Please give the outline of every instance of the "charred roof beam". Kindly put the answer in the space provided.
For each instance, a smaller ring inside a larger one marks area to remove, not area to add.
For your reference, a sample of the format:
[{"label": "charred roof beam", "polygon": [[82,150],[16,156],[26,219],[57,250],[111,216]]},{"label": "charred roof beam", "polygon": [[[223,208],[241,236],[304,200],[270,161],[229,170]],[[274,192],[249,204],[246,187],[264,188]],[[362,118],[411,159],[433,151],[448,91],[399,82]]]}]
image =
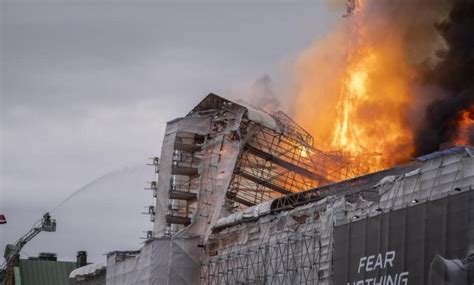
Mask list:
[{"label": "charred roof beam", "polygon": [[291,194],[292,192],[280,186],[274,184],[268,181],[254,176],[248,173],[242,171],[240,171],[236,173],[242,177],[246,179],[256,183],[273,190],[284,195]]},{"label": "charred roof beam", "polygon": [[318,181],[322,183],[327,184],[333,182],[323,177],[305,169],[290,163],[284,160],[266,152],[259,149],[251,145],[247,144],[245,147],[245,149],[256,156],[268,161],[270,161],[286,169],[299,174],[310,179]]},{"label": "charred roof beam", "polygon": [[237,196],[236,193],[227,192],[226,195],[227,198],[231,200],[241,204],[245,206],[250,207],[256,205],[255,203],[250,202],[247,200]]}]

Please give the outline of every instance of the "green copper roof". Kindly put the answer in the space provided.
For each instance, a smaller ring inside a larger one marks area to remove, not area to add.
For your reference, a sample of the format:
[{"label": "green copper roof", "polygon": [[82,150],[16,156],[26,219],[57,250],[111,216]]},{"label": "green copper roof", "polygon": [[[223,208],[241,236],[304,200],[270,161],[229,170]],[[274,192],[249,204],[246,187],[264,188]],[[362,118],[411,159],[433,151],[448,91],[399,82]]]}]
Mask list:
[{"label": "green copper roof", "polygon": [[43,260],[26,260],[21,259],[19,264],[19,268],[21,281],[21,285],[65,285],[69,284],[69,279],[68,279],[70,272],[76,268],[76,262],[53,261]]}]

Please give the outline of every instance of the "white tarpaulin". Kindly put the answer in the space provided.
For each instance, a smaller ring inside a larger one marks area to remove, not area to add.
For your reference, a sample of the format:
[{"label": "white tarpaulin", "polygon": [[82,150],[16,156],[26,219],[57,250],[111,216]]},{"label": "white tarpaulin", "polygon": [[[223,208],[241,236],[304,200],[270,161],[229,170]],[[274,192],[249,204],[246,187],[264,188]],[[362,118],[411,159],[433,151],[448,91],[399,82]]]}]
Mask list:
[{"label": "white tarpaulin", "polygon": [[121,256],[120,252],[109,254],[107,260],[107,269],[106,280],[107,284],[122,285],[150,285],[161,284],[165,285],[184,284],[199,284],[200,249],[198,246],[200,242],[200,238],[160,238],[148,241],[144,245],[139,254],[128,256]]}]

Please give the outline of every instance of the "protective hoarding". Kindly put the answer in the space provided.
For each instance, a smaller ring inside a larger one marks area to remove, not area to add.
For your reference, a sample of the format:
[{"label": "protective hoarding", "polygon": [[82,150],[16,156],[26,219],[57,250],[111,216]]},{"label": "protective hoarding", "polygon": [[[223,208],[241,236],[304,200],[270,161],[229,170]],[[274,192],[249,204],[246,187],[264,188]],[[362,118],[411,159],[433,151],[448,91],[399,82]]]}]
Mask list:
[{"label": "protective hoarding", "polygon": [[353,285],[373,285],[377,284],[386,285],[411,284],[418,285],[461,285],[474,284],[474,191],[468,191],[454,195],[418,205],[415,200],[413,206],[342,225],[335,228],[335,239],[333,261],[333,280],[336,285],[348,284]]}]

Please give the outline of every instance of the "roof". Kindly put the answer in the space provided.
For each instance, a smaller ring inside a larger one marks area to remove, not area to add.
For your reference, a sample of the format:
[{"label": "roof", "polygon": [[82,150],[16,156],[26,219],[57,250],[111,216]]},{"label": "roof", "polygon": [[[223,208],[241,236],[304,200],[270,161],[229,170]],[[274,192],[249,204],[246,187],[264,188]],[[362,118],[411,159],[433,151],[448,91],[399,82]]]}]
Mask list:
[{"label": "roof", "polygon": [[60,285],[69,284],[68,278],[70,273],[76,268],[76,262],[55,261],[43,260],[35,260],[21,259],[19,265],[19,270],[21,281],[15,284],[27,285],[31,284],[38,285]]},{"label": "roof", "polygon": [[462,152],[467,152],[470,156],[472,150],[473,152],[473,148],[468,146],[457,146],[451,148],[427,154],[416,158],[417,160],[422,161],[426,161],[450,154]]},{"label": "roof", "polygon": [[233,213],[228,216],[219,219],[214,226],[216,230],[242,223],[255,220],[262,216],[273,213],[290,210],[303,205],[318,201],[328,196],[340,194],[348,195],[355,194],[375,188],[386,183],[393,183],[396,177],[401,175],[410,176],[420,173],[420,168],[425,162],[446,156],[464,153],[471,157],[474,157],[473,153],[474,151],[473,147],[465,146],[459,146],[448,149],[428,154],[418,157],[415,161],[365,175],[304,191],[290,194],[270,200],[246,209],[244,211]]},{"label": "roof", "polygon": [[132,250],[122,251],[117,250],[109,252],[106,253],[107,257],[114,255],[136,255],[140,254],[141,250]]},{"label": "roof", "polygon": [[218,108],[226,104],[232,103],[242,107],[246,109],[248,118],[250,120],[260,124],[268,128],[278,132],[279,130],[276,120],[269,114],[261,110],[255,108],[243,102],[235,102],[224,98],[212,93],[210,93],[196,106],[193,109],[188,115],[188,116],[196,112],[210,110]]},{"label": "roof", "polygon": [[91,276],[96,276],[105,272],[106,268],[106,263],[104,262],[98,262],[100,263],[95,263],[80,267],[72,271],[69,276],[70,279],[80,280],[84,280],[88,277]]}]

